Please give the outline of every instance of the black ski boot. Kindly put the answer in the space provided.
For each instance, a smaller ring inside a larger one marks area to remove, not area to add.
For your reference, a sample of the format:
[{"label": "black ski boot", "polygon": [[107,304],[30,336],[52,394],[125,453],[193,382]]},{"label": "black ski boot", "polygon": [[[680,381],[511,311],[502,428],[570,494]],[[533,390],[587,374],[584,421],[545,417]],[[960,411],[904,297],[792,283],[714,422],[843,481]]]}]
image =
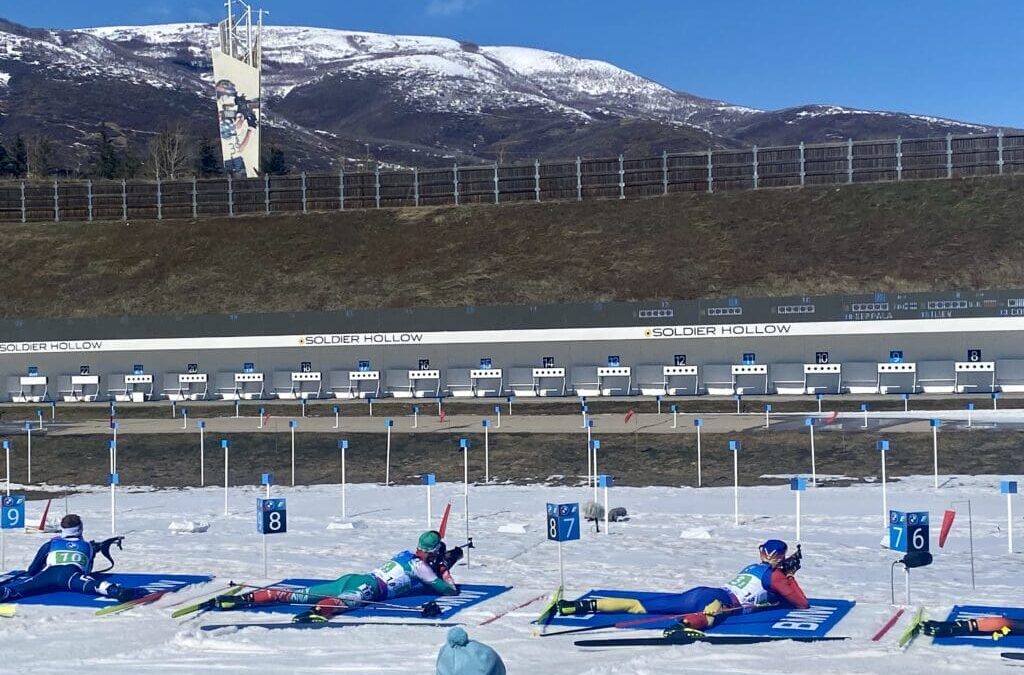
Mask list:
[{"label": "black ski boot", "polygon": [[574,615],[580,615],[597,613],[597,599],[586,599],[573,601],[561,600],[558,602],[557,609],[558,614],[563,616]]}]

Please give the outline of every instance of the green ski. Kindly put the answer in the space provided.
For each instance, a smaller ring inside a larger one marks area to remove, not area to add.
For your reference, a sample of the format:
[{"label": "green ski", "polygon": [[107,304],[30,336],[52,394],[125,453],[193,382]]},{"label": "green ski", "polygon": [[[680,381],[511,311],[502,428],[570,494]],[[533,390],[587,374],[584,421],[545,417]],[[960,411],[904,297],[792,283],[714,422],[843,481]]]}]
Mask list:
[{"label": "green ski", "polygon": [[924,619],[924,608],[920,607],[915,613],[910,623],[900,637],[898,642],[899,648],[904,648],[908,646],[920,632]]},{"label": "green ski", "polygon": [[542,625],[540,629],[534,631],[534,636],[539,636],[543,634],[551,620],[557,612],[558,604],[562,598],[564,589],[560,586],[556,590],[549,601],[544,607],[533,623]]},{"label": "green ski", "polygon": [[245,587],[240,585],[236,585],[223,592],[212,598],[177,609],[171,615],[172,618],[178,618],[196,612],[204,611],[213,608],[216,597],[223,595],[236,595],[242,591]]}]

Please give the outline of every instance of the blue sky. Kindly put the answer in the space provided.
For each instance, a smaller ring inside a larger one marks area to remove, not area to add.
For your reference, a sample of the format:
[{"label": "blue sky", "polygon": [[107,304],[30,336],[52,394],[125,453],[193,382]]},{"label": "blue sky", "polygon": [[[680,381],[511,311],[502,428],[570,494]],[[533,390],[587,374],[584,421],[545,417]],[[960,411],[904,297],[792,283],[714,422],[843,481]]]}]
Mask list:
[{"label": "blue sky", "polygon": [[[530,46],[609,61],[681,91],[770,110],[810,102],[930,114],[992,124],[1024,127],[1024,46],[1024,0],[629,0],[376,0],[370,3],[347,0],[263,0],[262,6],[271,12],[268,23],[319,26],[395,33],[441,35],[479,43]],[[217,20],[222,10],[220,0],[38,0],[0,7],[0,16],[35,27],[65,27]]]}]

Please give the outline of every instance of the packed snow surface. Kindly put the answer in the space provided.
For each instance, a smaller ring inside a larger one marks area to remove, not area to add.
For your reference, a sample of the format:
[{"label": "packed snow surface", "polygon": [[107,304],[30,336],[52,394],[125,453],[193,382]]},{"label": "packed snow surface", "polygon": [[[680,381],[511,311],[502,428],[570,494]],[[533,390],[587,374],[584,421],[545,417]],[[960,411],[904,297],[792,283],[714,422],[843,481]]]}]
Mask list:
[{"label": "packed snow surface", "polygon": [[[881,484],[809,489],[802,497],[803,568],[798,577],[809,596],[854,598],[858,605],[831,633],[854,638],[838,643],[663,647],[583,652],[569,638],[533,638],[529,622],[541,607],[540,601],[480,628],[479,623],[558,585],[557,546],[544,538],[544,502],[585,501],[593,496],[588,488],[495,485],[471,487],[469,528],[476,544],[469,564],[456,567],[457,581],[512,585],[514,590],[457,614],[472,637],[494,646],[514,673],[599,674],[701,672],[867,673],[900,671],[901,675],[997,667],[999,649],[935,647],[922,637],[904,654],[894,644],[910,613],[879,643],[869,639],[895,611],[890,605],[889,569],[897,554],[879,546],[884,533]],[[99,619],[88,609],[23,606],[12,619],[0,619],[5,672],[44,673],[71,667],[77,674],[122,672],[313,673],[430,673],[445,632],[441,628],[368,626],[327,631],[276,631],[199,632],[201,623],[286,619],[285,615],[207,614],[191,622],[170,619],[168,605],[204,591],[191,587],[152,606]],[[627,507],[632,520],[564,545],[568,597],[596,587],[667,591],[722,583],[756,558],[757,543],[772,536],[794,542],[794,496],[787,486],[741,488],[739,526],[734,525],[732,488],[611,488],[610,505]],[[888,506],[900,510],[929,510],[935,565],[912,571],[913,603],[926,605],[931,616],[942,617],[953,603],[1020,605],[1021,555],[1007,553],[1006,500],[999,492],[999,477],[940,477],[942,488],[934,490],[931,476],[888,483]],[[118,494],[117,530],[128,535],[118,558],[118,571],[215,574],[207,593],[231,580],[262,581],[261,540],[255,529],[254,506],[262,488],[231,489],[228,516],[223,515],[223,488],[168,490],[127,489]],[[412,547],[426,524],[425,487],[358,485],[347,487],[348,516],[366,527],[327,529],[342,504],[340,486],[274,487],[274,495],[288,498],[288,533],[269,538],[270,580],[291,577],[327,578],[373,568],[401,549]],[[69,497],[67,508],[84,516],[88,536],[98,540],[110,535],[110,491],[97,488]],[[972,500],[978,590],[971,591],[966,515],[962,505],[945,550],[937,550],[938,522],[951,501]],[[432,514],[435,523],[445,503],[453,504],[448,540],[453,545],[466,537],[461,484],[435,485]],[[6,567],[25,566],[45,535],[7,532]],[[208,522],[207,533],[175,533],[167,526],[182,521]],[[524,523],[526,534],[499,534],[501,525]],[[28,516],[38,518],[41,502],[30,502]],[[902,602],[902,576],[897,575],[897,600]],[[53,502],[58,516],[65,508],[62,500]]]}]

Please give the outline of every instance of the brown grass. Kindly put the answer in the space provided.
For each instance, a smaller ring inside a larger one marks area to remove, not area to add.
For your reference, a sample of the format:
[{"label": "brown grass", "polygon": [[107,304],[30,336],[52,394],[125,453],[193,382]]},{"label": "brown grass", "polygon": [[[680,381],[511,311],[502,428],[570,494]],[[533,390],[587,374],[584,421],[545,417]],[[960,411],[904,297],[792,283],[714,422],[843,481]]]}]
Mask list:
[{"label": "brown grass", "polygon": [[701,298],[726,295],[777,295],[1008,287],[1024,285],[1024,176],[1003,178],[755,191],[628,200],[321,213],[304,216],[239,217],[194,221],[8,225],[0,226],[0,257],[15,262],[0,281],[0,318],[221,313]]}]

